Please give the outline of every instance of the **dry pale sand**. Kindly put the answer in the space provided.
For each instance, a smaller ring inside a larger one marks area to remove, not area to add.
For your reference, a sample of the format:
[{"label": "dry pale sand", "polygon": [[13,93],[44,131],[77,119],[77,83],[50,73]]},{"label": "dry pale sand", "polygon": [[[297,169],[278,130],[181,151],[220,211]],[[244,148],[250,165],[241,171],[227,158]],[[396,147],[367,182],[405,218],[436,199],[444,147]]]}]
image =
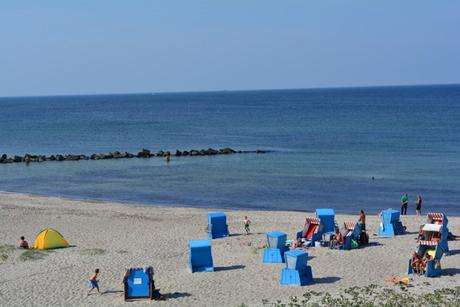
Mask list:
[{"label": "dry pale sand", "polygon": [[[205,227],[208,210],[185,208],[149,207],[80,201],[7,193],[0,193],[0,244],[17,244],[19,236],[25,235],[31,244],[35,236],[42,228],[51,227],[59,230],[74,247],[52,251],[44,259],[23,261],[19,259],[22,250],[16,250],[0,267],[0,306],[37,306],[132,305],[149,304],[148,300],[131,303],[123,302],[122,281],[126,268],[152,265],[155,269],[156,284],[169,299],[153,303],[162,306],[216,306],[261,305],[264,298],[271,300],[280,299],[285,300],[294,295],[299,296],[310,290],[334,292],[352,286],[364,286],[371,283],[385,285],[384,279],[389,277],[404,276],[409,258],[415,247],[414,233],[426,218],[411,216],[402,217],[403,222],[411,233],[395,238],[379,238],[374,235],[378,226],[377,216],[369,216],[367,228],[372,242],[378,245],[350,251],[338,251],[319,247],[310,249],[311,263],[315,280],[314,284],[302,287],[288,287],[279,285],[279,275],[283,265],[267,265],[262,263],[262,251],[254,248],[264,245],[266,231],[282,230],[291,236],[302,227],[305,217],[313,213],[250,211],[227,211],[231,237],[211,241],[216,273],[190,273],[188,269],[188,240],[206,238]],[[452,255],[442,259],[445,276],[428,280],[432,286],[422,286],[425,277],[416,277],[414,291],[428,292],[434,288],[459,286],[460,277],[460,241],[449,242]],[[101,290],[106,294],[86,296],[89,275],[96,267],[101,269],[100,282]],[[242,218],[246,214],[251,218],[253,235],[242,235]],[[454,233],[460,233],[459,217],[449,217],[449,228]],[[97,255],[86,255],[86,250],[94,248],[104,249],[105,253]],[[336,220],[341,224],[346,220],[354,220],[356,216],[337,215]]]}]

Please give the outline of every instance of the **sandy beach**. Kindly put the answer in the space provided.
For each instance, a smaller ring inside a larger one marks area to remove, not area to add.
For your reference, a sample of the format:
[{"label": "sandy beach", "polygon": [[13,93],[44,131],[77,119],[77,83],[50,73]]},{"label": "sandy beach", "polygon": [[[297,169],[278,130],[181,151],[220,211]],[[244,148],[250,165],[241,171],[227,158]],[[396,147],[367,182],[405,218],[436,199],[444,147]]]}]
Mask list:
[{"label": "sandy beach", "polygon": [[[154,303],[160,306],[238,306],[243,303],[249,306],[261,306],[263,298],[273,302],[278,299],[286,300],[291,296],[300,296],[309,290],[335,292],[349,287],[373,284],[392,287],[384,282],[385,278],[405,276],[408,260],[416,246],[414,238],[419,225],[425,222],[425,216],[419,217],[412,215],[402,217],[403,224],[407,226],[408,234],[394,238],[380,238],[376,236],[379,221],[376,216],[368,216],[367,227],[372,246],[349,251],[340,251],[319,247],[308,249],[314,277],[314,284],[302,287],[288,287],[279,285],[279,276],[283,265],[267,265],[262,263],[262,247],[265,242],[265,233],[274,230],[285,231],[290,239],[302,227],[306,216],[314,216],[312,212],[258,211],[226,211],[231,237],[212,240],[212,252],[216,271],[212,273],[190,273],[188,269],[188,240],[206,238],[207,210],[190,208],[151,206],[139,206],[83,201],[0,192],[0,245],[17,245],[20,236],[24,235],[31,245],[40,230],[50,227],[60,231],[73,247],[46,252],[41,259],[20,260],[23,250],[15,249],[0,265],[0,306],[75,306],[98,305],[113,306],[151,304],[147,301],[124,303],[122,281],[126,268],[152,265],[155,270],[155,283],[167,300]],[[460,284],[460,241],[449,241],[451,255],[442,259],[443,276],[439,278],[416,277],[411,291],[428,292],[436,288],[451,288]],[[94,294],[87,297],[89,275],[96,268],[101,268],[100,285],[103,295]],[[252,235],[243,234],[242,218],[247,214],[252,222]],[[455,234],[460,233],[459,217],[449,217],[449,230]],[[349,220],[356,220],[358,216],[336,215],[336,219],[339,224]]]}]

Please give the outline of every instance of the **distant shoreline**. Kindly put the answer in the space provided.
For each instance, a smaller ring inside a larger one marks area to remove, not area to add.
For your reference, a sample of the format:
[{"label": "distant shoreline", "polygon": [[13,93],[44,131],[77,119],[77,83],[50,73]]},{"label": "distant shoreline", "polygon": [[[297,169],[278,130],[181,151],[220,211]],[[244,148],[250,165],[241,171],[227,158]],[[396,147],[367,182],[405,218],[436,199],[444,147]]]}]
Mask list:
[{"label": "distant shoreline", "polygon": [[280,91],[305,91],[328,90],[366,89],[381,88],[403,88],[426,87],[441,87],[460,86],[460,83],[447,83],[435,84],[429,83],[431,84],[405,84],[397,85],[391,84],[355,86],[329,86],[305,88],[270,88],[248,89],[231,89],[227,90],[223,89],[219,90],[204,90],[164,91],[155,92],[151,91],[127,93],[128,92],[110,93],[96,93],[62,94],[24,95],[26,96],[0,96],[0,103],[2,99],[40,98],[49,98],[72,97],[110,96],[149,95],[179,95],[183,94],[185,95],[190,94],[235,93],[263,92]]}]

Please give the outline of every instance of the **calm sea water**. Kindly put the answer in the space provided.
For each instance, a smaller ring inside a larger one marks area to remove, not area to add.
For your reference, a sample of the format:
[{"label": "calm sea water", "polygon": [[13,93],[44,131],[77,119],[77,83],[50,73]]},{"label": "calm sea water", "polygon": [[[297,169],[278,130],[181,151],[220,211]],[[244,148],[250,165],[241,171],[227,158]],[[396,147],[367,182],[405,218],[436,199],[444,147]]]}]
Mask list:
[{"label": "calm sea water", "polygon": [[421,193],[424,198],[424,210],[443,211],[449,214],[460,215],[460,86],[443,86],[397,87],[201,93],[12,98],[0,98],[0,153],[15,154],[98,153],[118,150],[136,152],[144,147],[153,150],[177,150],[228,147],[244,150],[267,149],[275,152],[262,155],[250,154],[226,156],[173,158],[168,165],[162,158],[142,159],[40,163],[0,165],[0,190],[63,196],[82,199],[112,200],[133,203],[196,206],[200,207],[309,210],[320,207],[333,207],[338,212],[355,212],[362,208],[372,213],[388,207],[399,208],[400,193],[408,192],[411,200],[409,211],[414,212],[415,193]]}]

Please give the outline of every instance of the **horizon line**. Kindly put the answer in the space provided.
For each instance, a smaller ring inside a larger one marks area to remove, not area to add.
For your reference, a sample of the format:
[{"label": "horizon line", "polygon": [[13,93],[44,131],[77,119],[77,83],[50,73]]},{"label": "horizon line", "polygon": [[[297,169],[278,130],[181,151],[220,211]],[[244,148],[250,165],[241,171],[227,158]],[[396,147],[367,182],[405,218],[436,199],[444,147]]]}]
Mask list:
[{"label": "horizon line", "polygon": [[272,91],[284,91],[307,90],[341,89],[377,88],[400,87],[410,87],[433,86],[451,86],[460,85],[460,83],[429,83],[423,84],[405,84],[395,85],[393,84],[353,86],[322,86],[316,87],[294,88],[265,88],[243,89],[231,89],[209,90],[189,90],[167,91],[163,91],[157,92],[153,91],[143,92],[123,92],[101,93],[91,93],[69,94],[55,94],[33,95],[26,95],[22,96],[18,95],[4,96],[0,96],[0,99],[11,98],[30,98],[63,97],[90,96],[106,96],[139,95],[152,95],[173,94],[216,93],[221,93],[226,92],[230,93],[243,92]]}]

